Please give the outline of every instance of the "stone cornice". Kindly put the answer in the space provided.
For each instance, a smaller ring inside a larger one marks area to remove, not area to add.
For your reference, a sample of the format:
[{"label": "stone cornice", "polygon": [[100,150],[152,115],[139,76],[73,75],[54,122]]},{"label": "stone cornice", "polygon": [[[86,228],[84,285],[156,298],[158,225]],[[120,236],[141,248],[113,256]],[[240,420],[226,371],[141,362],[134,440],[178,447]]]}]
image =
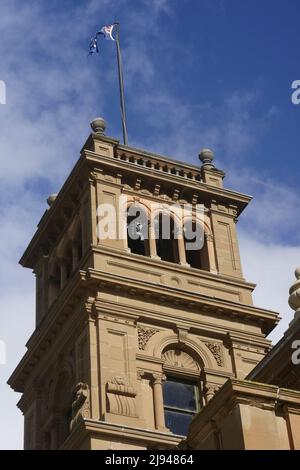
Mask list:
[{"label": "stone cornice", "polygon": [[[212,323],[208,322],[206,318],[201,315],[197,321],[187,318],[179,318],[176,310],[173,315],[164,313],[159,314],[151,309],[151,304],[149,308],[144,307],[140,308],[135,306],[133,316],[132,311],[132,307],[122,303],[119,297],[118,302],[111,302],[107,300],[98,299],[95,303],[100,310],[99,317],[103,316],[105,311],[105,315],[112,318],[114,317],[134,318],[140,323],[141,322],[145,327],[166,328],[186,328],[192,334],[201,335],[201,339],[205,341],[213,338],[226,341],[228,334],[228,330],[221,326],[219,327]],[[231,333],[242,343],[250,343],[254,347],[269,349],[271,342],[260,335],[253,333],[246,333],[242,330],[231,326]],[[184,304],[182,308],[184,311]]]},{"label": "stone cornice", "polygon": [[281,339],[262,360],[250,373],[247,378],[250,380],[260,381],[279,385],[286,382],[289,377],[289,386],[291,389],[293,385],[299,388],[299,366],[293,364],[291,358],[294,349],[292,349],[292,344],[295,340],[299,340],[300,328],[300,323],[299,321],[296,329],[294,324],[293,328],[289,328]]},{"label": "stone cornice", "polygon": [[[206,308],[205,313],[209,314],[218,309],[218,315],[225,314],[229,314],[237,317],[240,316],[243,320],[262,321],[265,325],[267,332],[270,332],[278,322],[278,313],[268,310],[262,309],[249,305],[239,303],[235,303],[227,300],[212,297],[208,295],[187,291],[176,287],[162,286],[158,284],[143,280],[133,279],[118,275],[90,268],[87,271],[87,279],[93,279],[102,287],[110,285],[114,285],[118,284],[118,289],[123,289],[127,292],[131,290],[136,293],[138,292],[143,295],[148,292],[154,298],[159,296],[161,301],[172,301],[179,306],[190,304],[194,302],[197,308],[205,306]],[[267,326],[269,323],[269,330]]]},{"label": "stone cornice", "polygon": [[83,305],[87,299],[84,298],[84,294],[88,296],[88,291],[81,291],[81,288],[84,287],[85,273],[81,270],[71,279],[56,301],[49,310],[38,327],[33,333],[26,344],[27,350],[17,367],[9,378],[8,383],[15,391],[22,392],[24,391],[23,383],[25,378],[38,364],[40,355],[45,353],[49,346],[56,338],[58,333],[62,330],[63,326],[72,313],[74,315],[74,307],[78,307],[82,301]]},{"label": "stone cornice", "polygon": [[192,443],[194,437],[198,440],[214,431],[215,423],[221,422],[223,418],[227,416],[236,405],[241,404],[245,404],[253,406],[261,407],[272,410],[287,407],[299,411],[300,409],[300,392],[281,388],[271,385],[243,380],[233,379],[229,379],[195,418],[191,425],[188,437],[188,442]]},{"label": "stone cornice", "polygon": [[134,428],[129,426],[116,424],[103,421],[88,419],[81,419],[73,429],[70,435],[66,440],[60,449],[76,449],[84,440],[88,434],[106,436],[107,438],[118,439],[123,435],[127,435],[125,437],[136,445],[155,446],[153,445],[162,446],[166,446],[166,448],[175,448],[182,440],[182,436],[178,436],[171,433],[145,429],[143,428]]},{"label": "stone cornice", "polygon": [[229,286],[249,289],[251,291],[255,290],[256,284],[245,280],[245,279],[217,273],[212,273],[208,271],[184,266],[176,263],[171,263],[159,259],[155,259],[148,256],[143,256],[131,253],[126,252],[126,251],[110,247],[92,245],[91,247],[94,252],[111,256],[114,255],[119,259],[123,259],[127,262],[134,261],[142,262],[143,267],[141,269],[145,272],[144,266],[154,269],[160,268],[172,270],[172,274],[176,272],[177,275],[196,275],[197,278],[202,279],[213,280],[219,284],[226,284]]}]

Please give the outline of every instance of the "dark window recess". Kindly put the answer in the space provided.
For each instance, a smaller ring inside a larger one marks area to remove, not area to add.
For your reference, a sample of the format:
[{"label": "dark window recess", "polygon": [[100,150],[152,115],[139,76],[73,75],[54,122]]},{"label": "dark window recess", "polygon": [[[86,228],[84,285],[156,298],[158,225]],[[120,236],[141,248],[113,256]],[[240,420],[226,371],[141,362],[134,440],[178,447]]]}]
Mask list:
[{"label": "dark window recess", "polygon": [[176,234],[176,227],[173,218],[167,215],[163,214],[159,214],[159,216],[155,218],[155,228],[156,246],[157,254],[162,260],[175,263],[179,262],[178,247],[178,240]]},{"label": "dark window recess", "polygon": [[204,236],[204,231],[200,225],[193,222],[192,226],[192,230],[195,236],[187,238],[185,235],[185,246],[186,260],[189,265],[194,268],[210,271],[209,262],[208,251],[207,247],[207,243]]},{"label": "dark window recess", "polygon": [[189,426],[194,416],[199,411],[199,400],[198,387],[194,382],[183,381],[173,378],[168,378],[164,383],[163,387],[164,403],[164,407],[166,426],[174,433],[180,435],[187,435]]},{"label": "dark window recess", "polygon": [[134,215],[128,215],[127,220],[127,233],[128,247],[132,253],[147,256],[149,255],[148,251],[148,228],[146,215],[141,212],[136,210]]}]

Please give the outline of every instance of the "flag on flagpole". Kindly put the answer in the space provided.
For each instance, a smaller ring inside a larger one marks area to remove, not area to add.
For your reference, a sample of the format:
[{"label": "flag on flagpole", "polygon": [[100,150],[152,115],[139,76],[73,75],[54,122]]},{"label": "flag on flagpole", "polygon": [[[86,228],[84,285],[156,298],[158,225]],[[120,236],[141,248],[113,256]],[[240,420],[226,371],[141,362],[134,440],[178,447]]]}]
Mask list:
[{"label": "flag on flagpole", "polygon": [[89,55],[92,55],[94,53],[99,53],[98,42],[98,37],[100,33],[98,31],[93,38],[91,38],[89,46]]},{"label": "flag on flagpole", "polygon": [[116,41],[116,40],[113,36],[113,31],[117,23],[113,23],[112,25],[106,25],[101,28],[100,31],[96,32],[95,36],[91,38],[89,48],[89,55],[91,55],[94,53],[99,53],[99,46],[98,41],[99,35],[101,38],[101,36],[108,40]]},{"label": "flag on flagpole", "polygon": [[[106,25],[101,28],[90,41],[89,50],[89,56],[95,53],[99,53],[98,38],[101,37],[115,42],[116,46],[117,55],[118,73],[119,80],[120,102],[122,123],[124,144],[128,145],[126,118],[125,105],[124,90],[123,75],[121,55],[120,40],[120,34],[119,23],[116,22],[110,25]],[[113,36],[114,30],[116,28],[115,36]]]},{"label": "flag on flagpole", "polygon": [[115,39],[112,34],[114,29],[117,24],[115,23],[111,24],[113,25],[106,25],[102,27],[100,31],[104,34],[105,38],[105,39],[115,41]]}]

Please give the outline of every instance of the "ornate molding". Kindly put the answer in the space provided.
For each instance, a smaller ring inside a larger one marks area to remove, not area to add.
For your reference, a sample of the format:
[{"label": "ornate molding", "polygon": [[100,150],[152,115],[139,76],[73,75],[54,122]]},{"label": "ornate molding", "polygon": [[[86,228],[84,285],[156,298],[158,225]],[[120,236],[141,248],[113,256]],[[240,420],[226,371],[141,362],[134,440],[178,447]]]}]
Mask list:
[{"label": "ornate molding", "polygon": [[142,369],[138,369],[137,372],[137,380],[140,381],[144,378],[145,374],[145,371]]},{"label": "ornate molding", "polygon": [[166,380],[166,375],[165,375],[161,373],[153,373],[152,376],[152,381],[153,385],[162,384],[162,382]]},{"label": "ornate molding", "polygon": [[220,387],[218,385],[207,383],[205,386],[205,394],[206,402],[208,403],[214,396],[218,391]]},{"label": "ornate molding", "polygon": [[208,348],[213,355],[219,367],[223,367],[224,365],[224,360],[221,346],[217,343],[209,342],[205,342],[206,347]]},{"label": "ornate molding", "polygon": [[82,382],[78,382],[74,389],[74,399],[72,403],[72,418],[70,426],[71,430],[72,429],[80,417],[85,418],[90,418],[90,407],[89,392],[89,388],[87,384]]},{"label": "ornate molding", "polygon": [[138,346],[140,350],[144,350],[149,340],[158,330],[153,328],[145,329],[139,326],[138,327]]},{"label": "ornate molding", "polygon": [[107,392],[112,393],[123,395],[126,395],[135,397],[137,393],[134,387],[130,386],[128,379],[124,377],[120,376],[115,376],[110,379],[107,383]]},{"label": "ornate molding", "polygon": [[188,329],[181,328],[177,328],[178,340],[179,344],[186,344],[186,342],[189,331]]},{"label": "ornate molding", "polygon": [[205,232],[204,237],[207,242],[213,242],[214,240],[214,236],[211,234]]}]

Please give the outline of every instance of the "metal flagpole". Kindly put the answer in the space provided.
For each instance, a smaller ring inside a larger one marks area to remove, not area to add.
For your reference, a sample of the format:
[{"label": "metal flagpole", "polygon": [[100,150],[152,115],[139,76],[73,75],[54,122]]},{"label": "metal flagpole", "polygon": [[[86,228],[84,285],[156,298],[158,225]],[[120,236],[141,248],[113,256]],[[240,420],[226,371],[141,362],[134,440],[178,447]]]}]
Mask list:
[{"label": "metal flagpole", "polygon": [[119,81],[120,101],[121,111],[122,121],[123,135],[124,145],[128,145],[127,127],[126,124],[126,114],[125,107],[124,90],[123,73],[122,64],[121,53],[119,35],[119,23],[115,21],[116,27],[117,25],[116,32],[116,47],[117,53],[118,71]]}]

